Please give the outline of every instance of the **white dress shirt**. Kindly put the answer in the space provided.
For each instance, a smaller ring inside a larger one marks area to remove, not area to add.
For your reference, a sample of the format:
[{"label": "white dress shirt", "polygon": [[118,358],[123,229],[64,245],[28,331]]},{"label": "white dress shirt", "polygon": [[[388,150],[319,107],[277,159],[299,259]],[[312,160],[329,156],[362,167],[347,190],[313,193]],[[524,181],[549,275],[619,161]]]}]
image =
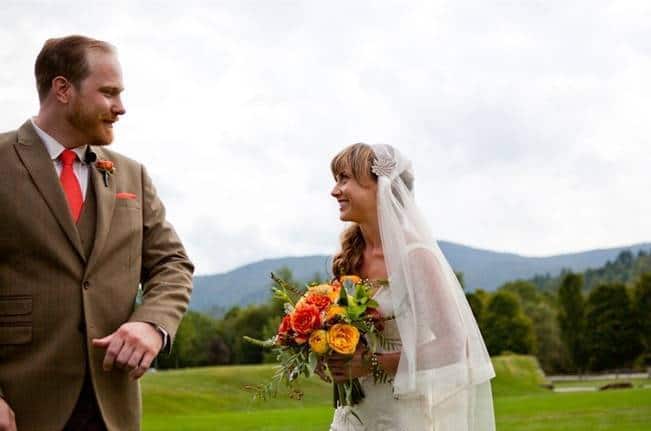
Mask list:
[{"label": "white dress shirt", "polygon": [[[31,120],[35,130],[43,142],[52,160],[58,176],[60,176],[63,165],[59,157],[66,148],[55,139],[37,126],[33,118]],[[87,145],[71,149],[77,154],[78,158],[73,163],[73,170],[81,188],[83,200],[85,200],[89,174],[89,166],[84,160],[85,154],[87,150]]]}]

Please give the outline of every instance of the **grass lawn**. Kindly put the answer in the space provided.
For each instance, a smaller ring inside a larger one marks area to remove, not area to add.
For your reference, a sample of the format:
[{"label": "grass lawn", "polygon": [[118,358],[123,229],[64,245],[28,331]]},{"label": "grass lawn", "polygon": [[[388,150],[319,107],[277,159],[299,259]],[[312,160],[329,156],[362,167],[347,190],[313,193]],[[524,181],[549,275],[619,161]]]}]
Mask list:
[{"label": "grass lawn", "polygon": [[[190,431],[227,430],[294,431],[327,430],[332,415],[330,386],[315,379],[304,384],[305,396],[300,402],[282,398],[265,402],[253,402],[249,393],[241,389],[245,384],[265,381],[271,372],[271,367],[265,365],[201,368],[147,374],[143,380],[143,431]],[[493,388],[498,431],[557,431],[561,430],[584,431],[651,431],[651,389],[635,389],[598,392],[555,394],[538,386],[545,380],[534,359],[522,355],[492,358],[498,376],[493,381]]]}]

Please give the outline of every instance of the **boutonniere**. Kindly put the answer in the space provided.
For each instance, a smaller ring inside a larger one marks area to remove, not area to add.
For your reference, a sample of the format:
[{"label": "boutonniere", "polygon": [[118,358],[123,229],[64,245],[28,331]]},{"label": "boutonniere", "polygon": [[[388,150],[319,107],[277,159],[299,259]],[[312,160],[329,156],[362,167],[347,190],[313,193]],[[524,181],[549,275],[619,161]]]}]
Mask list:
[{"label": "boutonniere", "polygon": [[108,187],[109,185],[109,177],[115,173],[115,167],[113,162],[109,160],[98,160],[95,165],[99,172],[103,173],[103,178],[105,186]]}]

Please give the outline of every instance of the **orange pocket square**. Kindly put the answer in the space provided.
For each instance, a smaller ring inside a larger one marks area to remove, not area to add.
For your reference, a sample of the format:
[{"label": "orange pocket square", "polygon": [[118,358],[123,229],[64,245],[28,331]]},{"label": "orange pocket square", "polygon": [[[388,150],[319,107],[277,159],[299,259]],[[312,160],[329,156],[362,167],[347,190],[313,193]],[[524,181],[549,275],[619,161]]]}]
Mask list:
[{"label": "orange pocket square", "polygon": [[132,193],[125,192],[121,192],[116,194],[116,199],[131,200],[135,200],[136,198],[136,194]]}]

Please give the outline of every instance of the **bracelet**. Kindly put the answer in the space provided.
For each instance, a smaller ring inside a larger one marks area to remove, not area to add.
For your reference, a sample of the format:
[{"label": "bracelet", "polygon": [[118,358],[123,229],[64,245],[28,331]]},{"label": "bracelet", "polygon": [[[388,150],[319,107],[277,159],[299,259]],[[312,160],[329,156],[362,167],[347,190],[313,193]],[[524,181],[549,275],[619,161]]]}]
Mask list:
[{"label": "bracelet", "polygon": [[383,354],[373,353],[371,354],[370,363],[371,369],[374,381],[374,384],[392,382],[393,380],[390,375],[386,373],[386,372],[382,367],[378,359]]},{"label": "bracelet", "polygon": [[383,373],[384,375],[384,371],[381,367],[378,360],[378,354],[374,352],[374,353],[371,354],[371,359],[370,359],[372,374],[375,382],[381,380]]}]

